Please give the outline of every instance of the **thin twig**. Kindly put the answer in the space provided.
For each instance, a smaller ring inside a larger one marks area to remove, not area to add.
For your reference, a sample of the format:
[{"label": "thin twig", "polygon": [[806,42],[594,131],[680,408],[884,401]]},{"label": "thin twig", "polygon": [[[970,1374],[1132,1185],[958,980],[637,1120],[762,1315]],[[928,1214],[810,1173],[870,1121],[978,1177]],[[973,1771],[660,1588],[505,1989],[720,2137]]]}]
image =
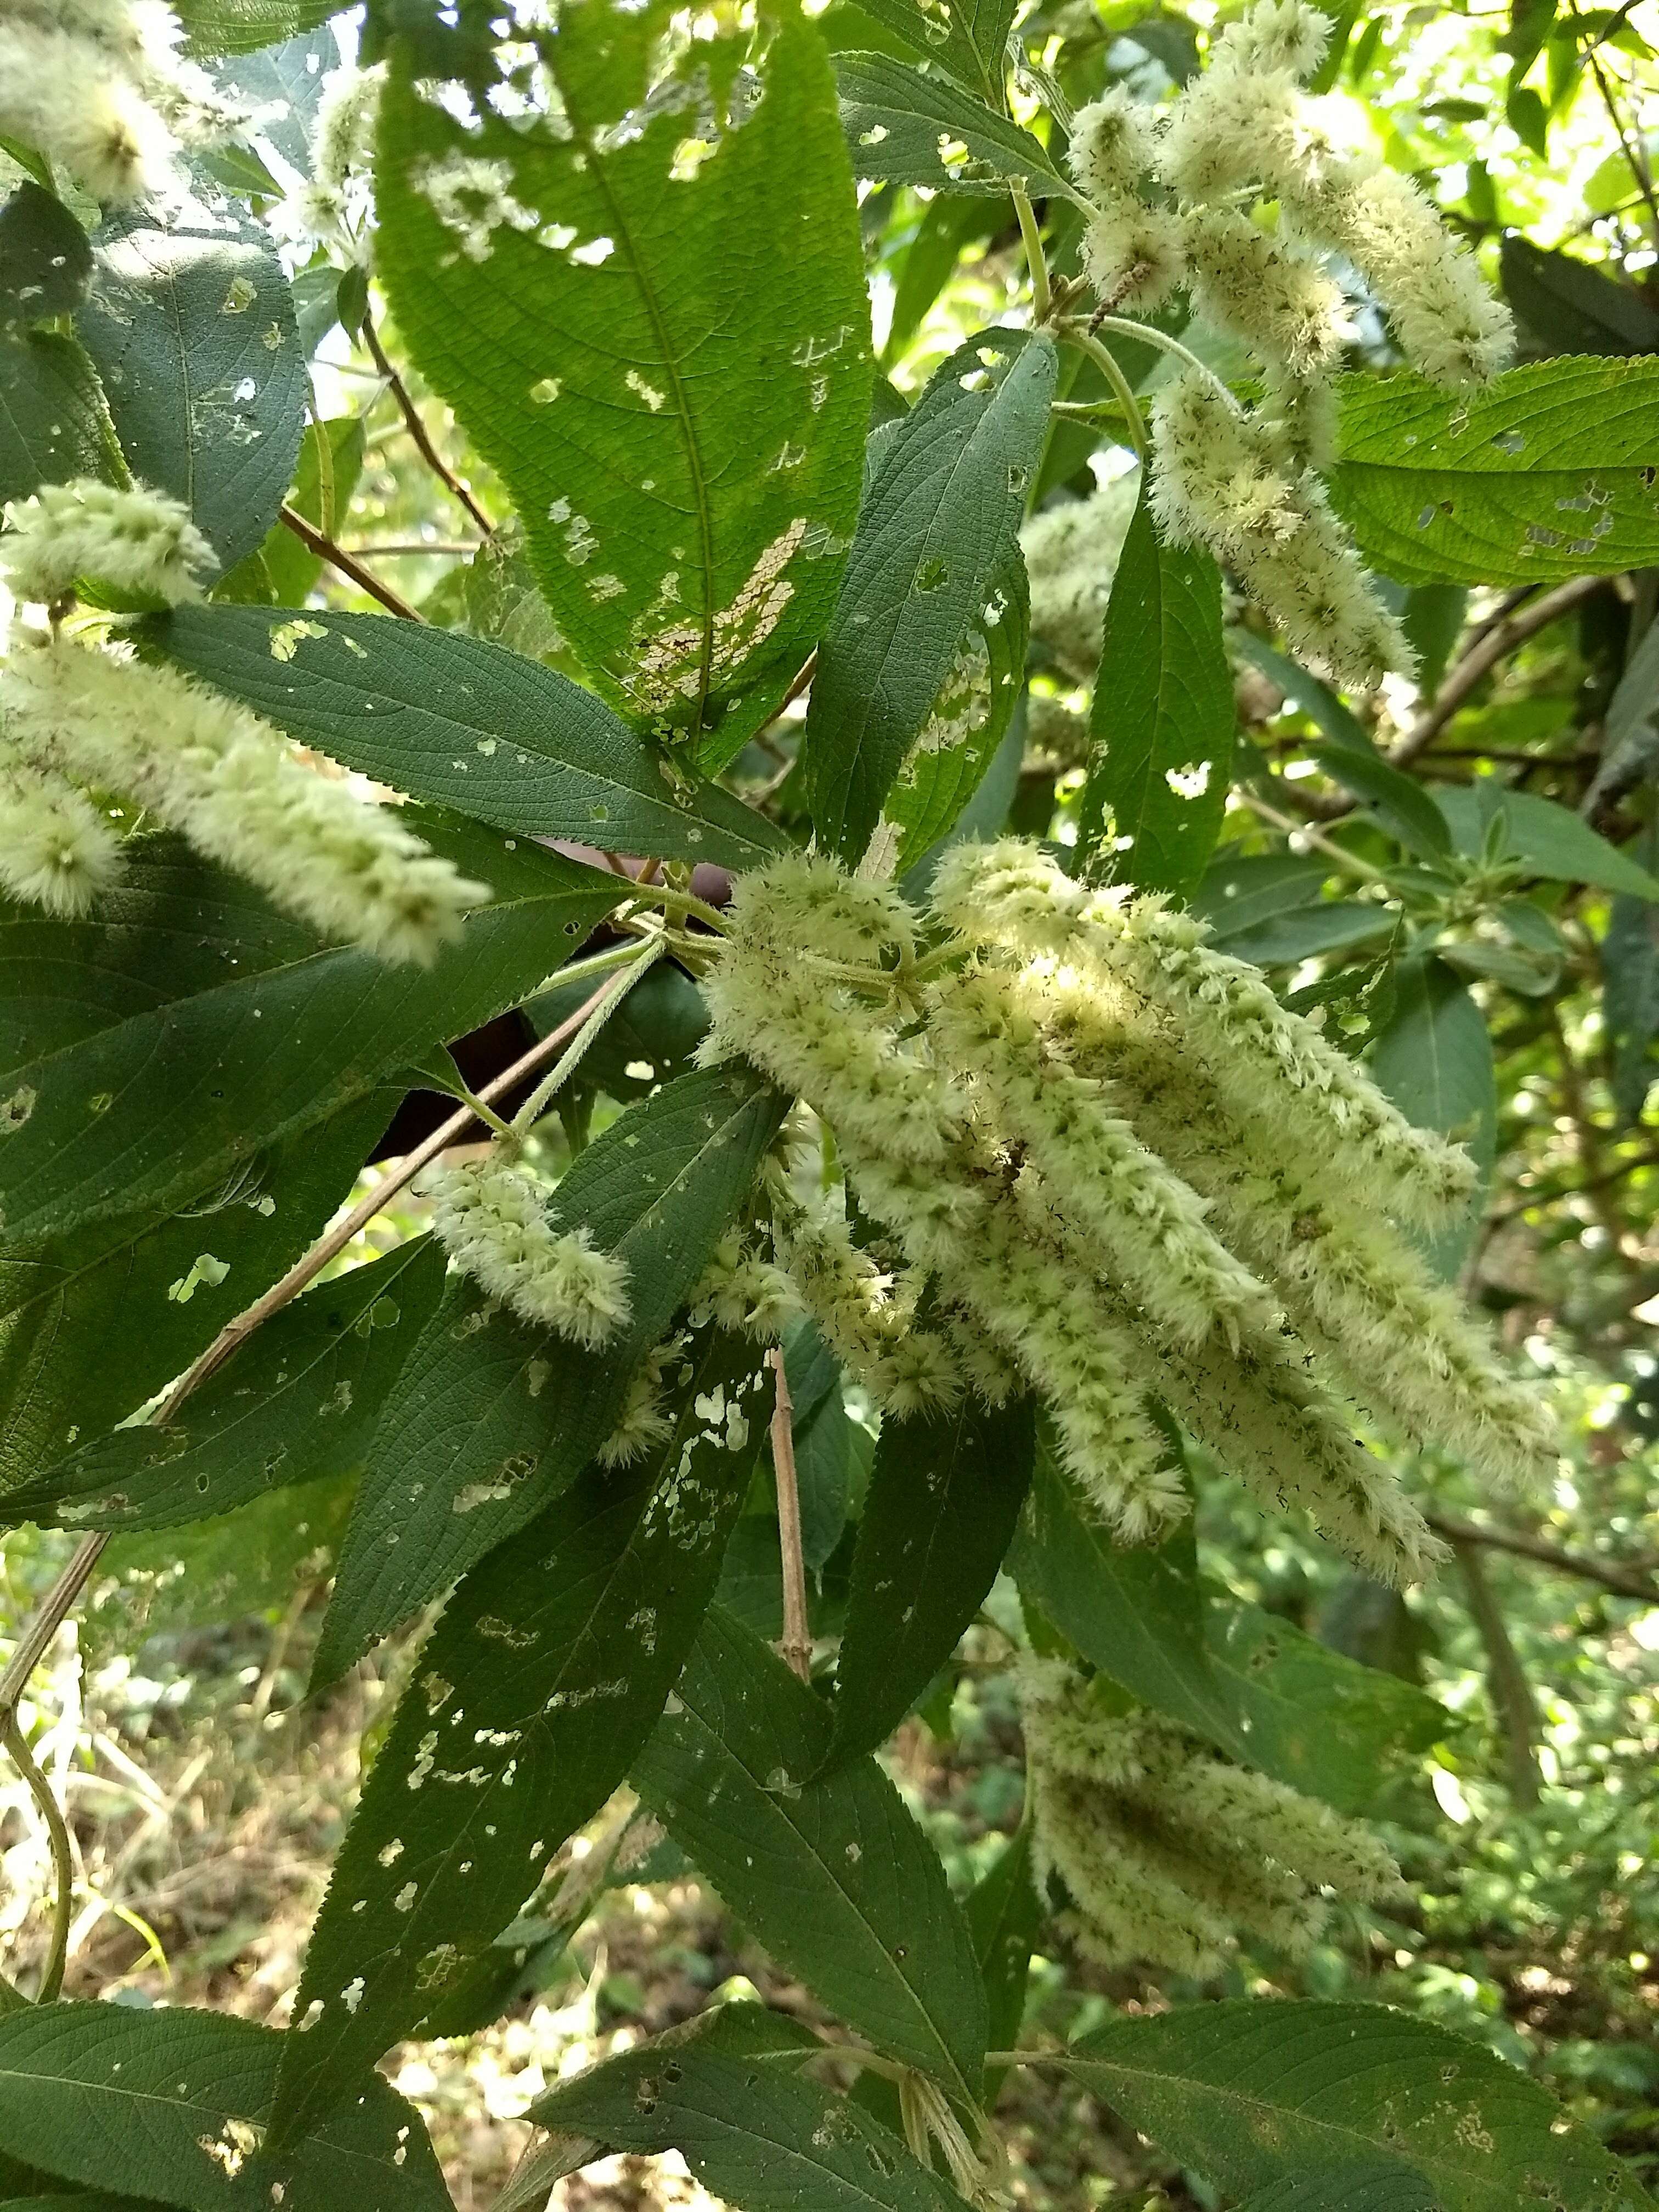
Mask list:
[{"label": "thin twig", "polygon": [[1346,849],[1310,824],[1295,820],[1250,790],[1242,789],[1239,794],[1245,805],[1263,820],[1294,839],[1317,848],[1340,867],[1368,882],[1386,881],[1386,872]]},{"label": "thin twig", "polygon": [[398,372],[386,353],[371,317],[366,312],[361,327],[370,353],[398,405],[411,438],[428,465],[487,537],[493,535],[495,525],[468,488],[441,457]]},{"label": "thin twig", "polygon": [[1126,430],[1130,442],[1143,464],[1148,459],[1149,446],[1144,421],[1137,399],[1120,365],[1104,343],[1092,331],[1067,326],[1060,334],[1093,360],[1107,379],[1124,414]]},{"label": "thin twig", "polygon": [[313,526],[286,502],[280,508],[280,520],[317,556],[337,569],[394,615],[418,623],[423,620],[416,609],[360,562],[354,556]]},{"label": "thin twig", "polygon": [[431,557],[469,556],[478,552],[483,540],[415,541],[362,544],[343,549],[354,556],[396,557],[410,556]]},{"label": "thin twig", "polygon": [[[251,1334],[298,1295],[425,1165],[462,1136],[477,1117],[465,1106],[382,1177],[358,1204],[319,1237],[284,1276],[243,1313],[232,1318],[173,1388],[156,1413],[153,1425],[164,1425],[181,1404],[231,1356]],[[0,1680],[0,1724],[13,1715],[34,1667],[78,1597],[108,1539],[109,1531],[94,1531],[86,1535],[26,1629]],[[487,1102],[511,1089],[559,1050],[585,1022],[607,988],[602,985],[579,1009],[483,1088],[478,1096]]]},{"label": "thin twig", "polygon": [[1388,757],[1392,766],[1406,766],[1426,750],[1497,662],[1594,593],[1607,580],[1599,575],[1573,579],[1505,616],[1480,635],[1446,676],[1431,704],[1390,750]]},{"label": "thin twig", "polygon": [[54,1792],[33,1758],[14,1709],[5,1712],[0,1740],[27,1784],[48,1829],[55,1875],[55,1891],[51,1949],[40,1978],[36,2002],[48,2004],[60,1995],[65,1966],[73,1896],[73,1861],[67,1828]]},{"label": "thin twig", "polygon": [[1561,1573],[1597,1583],[1616,1594],[1650,1604],[1659,1602],[1659,1579],[1634,1569],[1610,1565],[1580,1553],[1570,1553],[1543,1540],[1511,1530],[1488,1528],[1429,1511],[1425,1516],[1431,1528],[1455,1543],[1484,1546],[1532,1559]]},{"label": "thin twig", "polygon": [[812,1644],[808,1617],[798,1480],[793,1436],[793,1409],[781,1347],[774,1347],[766,1354],[775,1378],[775,1401],[770,1432],[775,1477],[782,1578],[783,1632],[780,1646],[780,1654],[802,1682],[810,1682]]},{"label": "thin twig", "polygon": [[1040,328],[1049,318],[1052,301],[1048,273],[1038,226],[1029,195],[1023,183],[1014,179],[1009,181],[1031,283],[1033,298],[1032,311],[1034,324]]},{"label": "thin twig", "polygon": [[1529,1808],[1537,1804],[1542,1788],[1535,1747],[1539,1731],[1539,1712],[1532,1687],[1516,1651],[1501,1610],[1489,1584],[1479,1545],[1455,1537],[1452,1547],[1463,1577],[1470,1613],[1486,1653],[1488,1692],[1504,1744],[1511,1798],[1518,1808]]},{"label": "thin twig", "polygon": [[1603,1190],[1634,1173],[1659,1165],[1659,1149],[1650,1149],[1600,1172],[1588,1180],[1563,1185],[1553,1188],[1528,1193],[1510,1204],[1489,1212],[1485,1224],[1489,1231],[1502,1227],[1518,1217],[1569,1199]]}]

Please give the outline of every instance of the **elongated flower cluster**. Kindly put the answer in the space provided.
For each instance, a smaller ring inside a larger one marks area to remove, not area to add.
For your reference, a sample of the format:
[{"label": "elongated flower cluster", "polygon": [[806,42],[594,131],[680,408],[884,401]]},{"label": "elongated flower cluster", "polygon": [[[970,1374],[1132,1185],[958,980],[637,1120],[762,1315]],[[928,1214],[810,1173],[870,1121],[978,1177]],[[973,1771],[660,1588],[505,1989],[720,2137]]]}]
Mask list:
[{"label": "elongated flower cluster", "polygon": [[1143,1711],[1115,1716],[1083,1675],[1058,1661],[1027,1658],[1020,1668],[1019,1688],[1041,1892],[1058,1875],[1071,1901],[1060,1921],[1083,1953],[1108,1967],[1142,1961],[1195,1977],[1215,1972],[1242,1933],[1292,1957],[1306,1952],[1325,1923],[1328,1894],[1359,1903],[1384,1900],[1401,1887],[1392,1857],[1364,1827],[1284,1784],[1227,1761],[1164,1717]]},{"label": "elongated flower cluster", "polygon": [[[482,1162],[438,1170],[426,1186],[433,1206],[433,1231],[459,1268],[523,1319],[590,1349],[609,1341],[629,1317],[626,1262],[595,1247],[586,1227],[561,1230],[550,1219],[541,1191],[522,1168],[496,1150]],[[661,1373],[648,1377],[641,1403],[629,1407],[641,1449],[647,1441],[649,1398]]]},{"label": "elongated flower cluster", "polygon": [[[1355,1404],[1417,1446],[1450,1449],[1504,1478],[1548,1458],[1550,1431],[1534,1399],[1501,1369],[1453,1297],[1431,1281],[1396,1222],[1442,1223],[1470,1198],[1474,1171],[1462,1150],[1406,1122],[1362,1070],[1276,1000],[1257,971],[1209,949],[1202,927],[1162,902],[1074,884],[1033,845],[1008,840],[947,854],[929,894],[945,944],[919,958],[914,916],[892,890],[848,881],[830,861],[793,855],[738,885],[726,953],[705,981],[715,1053],[740,1053],[802,1096],[832,1126],[850,1191],[908,1261],[902,1289],[837,1220],[782,1218],[779,1254],[826,1340],[851,1365],[878,1370],[916,1313],[937,1344],[936,1401],[970,1387],[994,1402],[1021,1382],[1045,1399],[1066,1463],[1108,1523],[1131,1541],[1152,1535],[1187,1509],[1170,1416],[1270,1508],[1298,1507],[1370,1572],[1395,1581],[1422,1574],[1440,1548],[1389,1468],[1355,1438]],[[833,952],[811,925],[817,913],[841,915]]]},{"label": "elongated flower cluster", "polygon": [[233,119],[207,76],[176,52],[182,33],[172,10],[159,0],[8,0],[0,27],[0,132],[37,149],[101,202],[123,203],[163,189],[170,179],[180,141],[194,143],[222,134]]},{"label": "elongated flower cluster", "polygon": [[[241,708],[171,671],[60,639],[16,646],[0,680],[3,739],[0,769],[50,777],[60,801],[69,783],[125,796],[328,936],[357,945],[387,961],[428,963],[459,934],[465,912],[489,898],[488,888],[462,877],[400,822],[396,809],[362,803],[343,783],[301,764],[276,731]],[[58,909],[83,911],[110,871],[86,843]],[[0,775],[0,844],[20,854],[32,849],[36,811],[20,820]],[[28,871],[21,860],[5,880],[19,892]]]},{"label": "elongated flower cluster", "polygon": [[1207,67],[1159,118],[1116,87],[1077,115],[1067,155],[1075,180],[1094,205],[1083,246],[1085,270],[1103,307],[1149,307],[1182,284],[1200,315],[1249,345],[1262,364],[1266,391],[1257,411],[1246,415],[1212,378],[1192,370],[1161,398],[1153,416],[1154,507],[1165,538],[1208,548],[1282,624],[1298,654],[1322,672],[1359,689],[1414,665],[1407,638],[1380,599],[1316,477],[1334,459],[1335,406],[1328,380],[1353,335],[1343,293],[1323,258],[1334,255],[1359,273],[1386,313],[1406,358],[1425,376],[1449,387],[1486,381],[1505,362],[1513,340],[1508,312],[1486,289],[1476,264],[1413,183],[1342,144],[1338,111],[1300,88],[1328,45],[1328,21],[1303,0],[1260,0],[1213,42]]},{"label": "elongated flower cluster", "polygon": [[311,151],[312,176],[289,197],[280,214],[283,228],[296,238],[338,248],[354,258],[363,256],[369,201],[366,176],[372,164],[374,122],[385,76],[384,64],[367,70],[343,68],[328,76],[319,98]]},{"label": "elongated flower cluster", "polygon": [[1104,484],[1084,500],[1070,500],[1040,511],[1021,531],[1021,546],[1030,583],[1031,631],[1049,650],[1063,672],[1079,684],[1091,683],[1100,658],[1103,625],[1111,586],[1138,493],[1132,476]]},{"label": "elongated flower cluster", "polygon": [[121,490],[87,478],[44,487],[16,510],[13,526],[0,540],[0,563],[15,598],[50,605],[82,583],[164,607],[198,599],[218,564],[212,550],[180,501],[142,485]]}]

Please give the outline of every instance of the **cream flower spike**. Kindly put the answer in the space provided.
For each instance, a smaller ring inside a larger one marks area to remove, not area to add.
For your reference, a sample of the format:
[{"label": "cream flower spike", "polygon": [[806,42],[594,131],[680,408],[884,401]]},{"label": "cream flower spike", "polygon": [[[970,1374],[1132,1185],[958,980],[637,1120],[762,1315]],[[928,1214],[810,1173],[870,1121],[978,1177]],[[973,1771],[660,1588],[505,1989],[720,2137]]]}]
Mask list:
[{"label": "cream flower spike", "polygon": [[121,490],[88,478],[46,486],[14,510],[14,526],[0,538],[0,561],[15,596],[22,601],[48,604],[59,599],[82,579],[171,605],[202,599],[204,583],[219,568],[216,555],[183,505],[169,495],[141,485]]},{"label": "cream flower spike", "polygon": [[585,1227],[560,1232],[550,1224],[538,1188],[519,1167],[496,1152],[480,1163],[437,1170],[428,1182],[434,1233],[459,1268],[523,1319],[587,1348],[599,1347],[614,1337],[629,1316],[626,1263],[595,1248]]},{"label": "cream flower spike", "polygon": [[86,915],[121,872],[120,842],[115,832],[83,795],[56,773],[20,766],[0,771],[0,887],[20,902],[36,905],[63,919]]}]

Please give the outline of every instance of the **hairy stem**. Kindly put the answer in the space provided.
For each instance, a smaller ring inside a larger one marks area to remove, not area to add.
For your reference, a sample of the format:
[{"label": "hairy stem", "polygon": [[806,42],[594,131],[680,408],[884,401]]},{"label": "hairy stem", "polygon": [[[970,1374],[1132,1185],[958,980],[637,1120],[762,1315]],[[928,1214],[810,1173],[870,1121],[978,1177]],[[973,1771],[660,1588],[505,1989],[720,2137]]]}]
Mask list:
[{"label": "hairy stem", "polygon": [[1106,377],[1124,414],[1127,436],[1143,465],[1147,461],[1149,448],[1147,434],[1139,403],[1120,365],[1103,342],[1088,330],[1067,326],[1061,335],[1095,362]]},{"label": "hairy stem", "polygon": [[413,606],[367,568],[352,555],[313,526],[285,502],[279,510],[282,522],[310,551],[346,576],[393,615],[418,623],[423,620]]},{"label": "hairy stem", "polygon": [[1052,307],[1052,295],[1047,264],[1038,225],[1028,192],[1023,184],[1011,179],[1010,188],[1018,219],[1032,287],[1034,325],[1040,327],[1048,320]]},{"label": "hairy stem", "polygon": [[782,1578],[783,1631],[780,1654],[803,1683],[811,1679],[811,1639],[808,1617],[798,1480],[793,1436],[793,1408],[781,1347],[772,1347],[765,1356],[775,1377],[775,1401],[770,1431],[775,1478]]},{"label": "hairy stem", "polygon": [[22,1732],[15,1708],[5,1711],[0,1739],[25,1781],[46,1824],[54,1867],[55,1887],[51,1946],[41,1976],[36,2002],[49,2003],[57,1998],[62,1990],[73,1899],[73,1861],[66,1825],[52,1786],[37,1764]]},{"label": "hairy stem", "polygon": [[647,944],[629,965],[586,1003],[582,1023],[563,1055],[514,1116],[508,1135],[517,1136],[529,1130],[545,1111],[554,1096],[572,1074],[621,1000],[666,949],[664,940],[659,936]]},{"label": "hairy stem", "polygon": [[1535,1807],[1542,1788],[1535,1751],[1540,1720],[1532,1689],[1512,1644],[1502,1613],[1486,1577],[1484,1561],[1476,1545],[1453,1538],[1454,1552],[1464,1580],[1469,1611],[1486,1656],[1488,1692],[1504,1744],[1510,1794],[1518,1808]]}]

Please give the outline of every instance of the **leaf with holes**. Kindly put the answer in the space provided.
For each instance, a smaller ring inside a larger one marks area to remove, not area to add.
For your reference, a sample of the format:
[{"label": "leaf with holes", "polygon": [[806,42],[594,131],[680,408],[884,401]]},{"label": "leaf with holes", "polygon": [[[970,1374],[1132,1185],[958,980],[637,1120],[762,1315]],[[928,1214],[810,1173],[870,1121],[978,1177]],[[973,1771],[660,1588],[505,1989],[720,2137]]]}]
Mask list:
[{"label": "leaf with holes", "polygon": [[118,1430],[0,1499],[0,1516],[76,1528],[156,1529],[222,1514],[287,1486],[358,1471],[374,1424],[442,1290],[444,1255],[422,1238],[314,1290],[274,1316],[186,1402],[177,1420],[162,1428],[146,1425]]},{"label": "leaf with holes", "polygon": [[239,699],[295,738],[398,790],[523,835],[564,838],[645,856],[702,860],[739,870],[769,859],[785,844],[781,832],[731,794],[675,767],[593,695],[535,661],[486,641],[383,617],[216,605],[180,609],[145,626],[151,641],[180,668]]},{"label": "leaf with holes", "polygon": [[1035,1443],[1034,1411],[1028,1399],[993,1412],[969,1394],[953,1412],[883,1422],[854,1555],[849,1601],[838,1665],[831,1762],[836,1765],[885,1741],[951,1656],[1001,1566],[1030,1481]]},{"label": "leaf with holes", "polygon": [[925,727],[963,644],[988,619],[997,579],[1020,558],[1017,544],[1027,486],[1041,457],[1056,374],[1055,349],[1047,336],[993,329],[961,347],[937,372],[911,411],[886,433],[864,502],[841,597],[821,648],[802,747],[815,824],[821,840],[849,860],[862,854],[894,781]]},{"label": "leaf with holes", "polygon": [[647,67],[671,22],[666,0],[631,11],[574,9],[550,33],[529,31],[509,95],[545,70],[562,105],[562,125],[531,133],[489,112],[471,130],[422,96],[412,59],[396,50],[380,119],[378,268],[416,361],[505,483],[525,523],[532,561],[561,628],[617,704],[727,759],[786,689],[823,627],[854,520],[872,372],[859,230],[829,63],[816,28],[792,15],[772,36],[758,104],[733,113],[733,71],[750,31],[694,43],[685,69],[647,91]]},{"label": "leaf with holes", "polygon": [[307,385],[291,296],[277,252],[264,226],[204,197],[185,201],[161,216],[144,208],[112,216],[94,237],[95,270],[76,327],[102,381],[116,432],[134,476],[184,501],[226,572],[261,544],[292,481],[305,419]]},{"label": "leaf with holes", "polygon": [[0,957],[15,974],[15,1016],[0,1053],[13,1127],[0,1152],[0,1200],[9,1238],[27,1243],[143,1207],[167,1208],[244,1170],[264,1149],[315,1125],[444,1038],[489,1018],[532,993],[567,959],[615,902],[615,879],[477,825],[410,811],[410,824],[468,877],[491,884],[495,898],[468,917],[461,939],[428,969],[391,967],[358,949],[328,946],[246,889],[211,872],[219,908],[195,912],[187,896],[172,925],[186,941],[187,990],[123,998],[120,961],[96,981],[97,995],[124,1014],[92,1035],[58,1037],[38,999],[41,977],[97,924],[54,922],[22,910],[0,915]]},{"label": "leaf with holes", "polygon": [[[357,484],[365,458],[362,418],[349,416],[307,424],[288,504],[328,538],[336,538]],[[212,595],[216,603],[295,607],[303,604],[321,574],[322,560],[280,521],[267,533],[263,544],[216,583]]]},{"label": "leaf with holes", "polygon": [[690,1074],[630,1108],[579,1156],[559,1185],[550,1212],[559,1225],[586,1227],[595,1245],[620,1257],[628,1269],[631,1311],[626,1326],[601,1355],[505,1315],[474,1283],[458,1279],[420,1341],[371,1444],[365,1478],[314,1661],[313,1682],[329,1681],[422,1603],[439,1595],[495,1546],[524,1525],[576,1474],[617,1423],[630,1378],[647,1352],[664,1337],[741,1201],[788,1103],[753,1073],[735,1065]]},{"label": "leaf with holes", "polygon": [[13,2154],[66,2179],[100,2188],[131,2189],[191,2212],[448,2212],[450,2200],[419,2115],[372,2072],[342,2084],[343,2112],[279,2154],[265,2145],[279,2059],[290,2039],[243,2018],[185,2008],[60,2002],[0,2018],[0,2138]]},{"label": "leaf with holes", "polygon": [[428,1644],[362,1795],[310,1942],[284,2063],[277,2124],[285,2135],[336,2106],[359,2072],[397,2039],[419,2032],[429,2012],[512,1920],[566,1838],[601,1808],[657,1720],[713,1594],[729,1528],[740,1507],[766,1431],[767,1373],[757,1352],[720,1333],[708,1333],[690,1348],[672,1382],[673,1429],[667,1439],[626,1472],[595,1467],[461,1584]]},{"label": "leaf with holes", "polygon": [[927,62],[944,69],[998,110],[1006,107],[1009,36],[1018,0],[866,0],[866,11]]},{"label": "leaf with holes", "polygon": [[1656,564],[1659,552],[1659,359],[1601,360],[1569,357],[1510,371],[1480,391],[1447,392],[1412,374],[1342,379],[1340,457],[1328,480],[1333,499],[1370,561],[1405,584],[1449,582],[1534,585]]},{"label": "leaf with holes", "polygon": [[757,2006],[726,2003],[560,2083],[532,2106],[529,2116],[568,2148],[568,2160],[550,2160],[549,2179],[616,2149],[647,2154],[672,2148],[680,2152],[698,2183],[743,2212],[967,2212],[963,2199],[859,2106],[801,2073],[802,2063],[823,2048],[803,2026]]},{"label": "leaf with holes", "polygon": [[1063,2062],[1066,2072],[1172,2156],[1229,2193],[1263,2188],[1315,2166],[1377,2159],[1413,2169],[1428,2181],[1444,2212],[1510,2212],[1517,2203],[1542,2199],[1566,2212],[1636,2212],[1648,2199],[1627,2171],[1522,2073],[1480,2045],[1378,2005],[1237,2000],[1114,2022],[1073,2044]]},{"label": "leaf with holes", "polygon": [[867,1757],[812,1782],[830,1747],[829,1713],[759,1638],[716,1607],[708,1615],[672,1705],[630,1774],[637,1790],[684,1850],[740,1915],[757,1942],[886,2056],[919,2068],[958,2094],[973,2095],[986,2049],[986,1998],[967,1925],[948,1890],[939,1860],[885,1776]]},{"label": "leaf with holes", "polygon": [[1079,194],[1036,137],[939,75],[913,68],[885,54],[854,52],[836,58],[843,125],[854,168],[861,177],[939,191],[1006,196],[1010,177],[1022,179],[1041,196],[1077,200]]},{"label": "leaf with holes", "polygon": [[269,46],[311,31],[340,11],[338,0],[174,0],[173,11],[185,29],[191,52],[204,56],[244,53]]},{"label": "leaf with holes", "polygon": [[1143,497],[1134,509],[1115,574],[1106,617],[1103,653],[1092,696],[1091,763],[1078,813],[1078,848],[1085,872],[1184,897],[1195,887],[1212,852],[1227,805],[1236,714],[1231,678],[1223,646],[1220,573],[1202,551],[1162,545]]}]

